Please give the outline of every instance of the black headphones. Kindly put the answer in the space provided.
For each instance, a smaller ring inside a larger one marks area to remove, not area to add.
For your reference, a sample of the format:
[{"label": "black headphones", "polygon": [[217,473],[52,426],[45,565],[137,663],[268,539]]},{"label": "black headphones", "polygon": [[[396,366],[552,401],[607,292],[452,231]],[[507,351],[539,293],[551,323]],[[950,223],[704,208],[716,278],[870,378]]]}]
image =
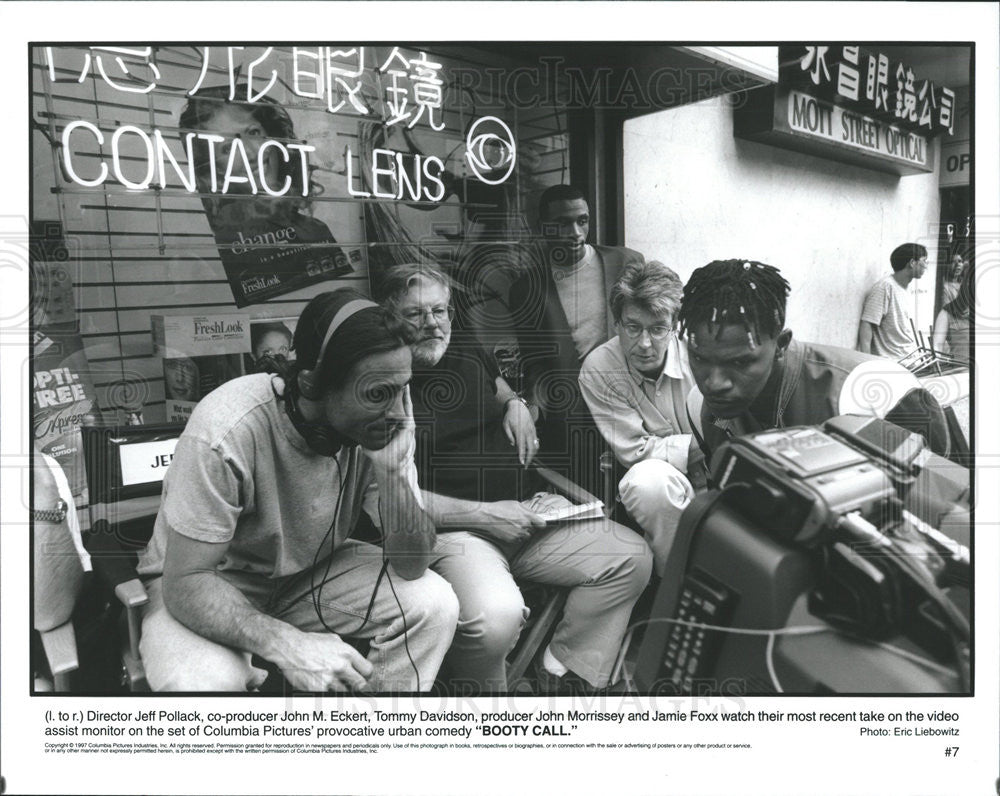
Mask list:
[{"label": "black headphones", "polygon": [[307,400],[317,401],[322,398],[322,391],[319,386],[316,374],[321,365],[328,345],[335,332],[345,321],[358,312],[367,308],[379,308],[377,304],[366,299],[357,298],[347,302],[335,313],[324,336],[313,370],[301,370],[286,382],[285,402],[286,415],[312,451],[323,456],[334,457],[343,446],[351,444],[349,440],[337,432],[330,424],[323,421],[313,422],[306,420],[297,404],[296,397],[300,395]]}]

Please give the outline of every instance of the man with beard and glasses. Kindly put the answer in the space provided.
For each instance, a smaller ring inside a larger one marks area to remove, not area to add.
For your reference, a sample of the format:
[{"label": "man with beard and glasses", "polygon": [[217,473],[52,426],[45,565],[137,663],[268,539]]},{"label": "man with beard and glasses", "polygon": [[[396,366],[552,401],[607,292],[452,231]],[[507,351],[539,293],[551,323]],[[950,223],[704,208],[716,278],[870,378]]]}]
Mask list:
[{"label": "man with beard and glasses", "polygon": [[514,577],[569,588],[565,609],[538,669],[539,690],[544,693],[591,693],[610,686],[610,677],[633,605],[650,578],[651,558],[647,544],[633,532],[602,517],[547,524],[545,511],[570,504],[564,497],[543,492],[544,485],[529,465],[538,447],[530,414],[471,336],[452,335],[451,283],[437,267],[426,265],[401,265],[389,270],[378,291],[413,353],[412,395],[417,434],[417,459],[425,504],[439,533],[430,566],[451,584],[459,598],[460,614],[455,640],[446,660],[453,678],[490,692],[506,692],[505,659],[515,644],[528,613]]}]

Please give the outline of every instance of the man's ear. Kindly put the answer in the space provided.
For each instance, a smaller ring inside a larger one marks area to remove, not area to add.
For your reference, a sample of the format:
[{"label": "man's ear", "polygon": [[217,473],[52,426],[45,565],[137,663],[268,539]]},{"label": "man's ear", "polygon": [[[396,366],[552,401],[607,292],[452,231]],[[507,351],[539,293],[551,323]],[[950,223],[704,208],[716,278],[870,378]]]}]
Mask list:
[{"label": "man's ear", "polygon": [[776,349],[779,354],[783,354],[788,347],[793,337],[793,333],[791,329],[785,328],[775,337],[776,345]]},{"label": "man's ear", "polygon": [[308,400],[319,400],[320,396],[320,391],[314,371],[310,370],[302,370],[297,373],[296,377],[300,395]]}]

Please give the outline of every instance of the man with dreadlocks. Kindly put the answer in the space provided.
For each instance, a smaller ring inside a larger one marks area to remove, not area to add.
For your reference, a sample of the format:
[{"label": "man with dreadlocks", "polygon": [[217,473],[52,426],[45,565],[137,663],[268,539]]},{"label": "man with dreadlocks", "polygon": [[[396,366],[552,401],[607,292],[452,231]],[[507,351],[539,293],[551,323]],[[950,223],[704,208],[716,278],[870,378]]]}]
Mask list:
[{"label": "man with dreadlocks", "polygon": [[848,349],[793,340],[792,330],[784,326],[789,284],[773,266],[749,260],[737,259],[712,262],[695,270],[684,289],[679,315],[682,334],[687,337],[690,368],[697,386],[688,396],[688,412],[706,457],[728,438],[771,428],[819,424],[840,414],[861,414],[880,417],[924,436],[934,452],[947,452],[947,432],[941,408],[908,370],[892,362]]}]

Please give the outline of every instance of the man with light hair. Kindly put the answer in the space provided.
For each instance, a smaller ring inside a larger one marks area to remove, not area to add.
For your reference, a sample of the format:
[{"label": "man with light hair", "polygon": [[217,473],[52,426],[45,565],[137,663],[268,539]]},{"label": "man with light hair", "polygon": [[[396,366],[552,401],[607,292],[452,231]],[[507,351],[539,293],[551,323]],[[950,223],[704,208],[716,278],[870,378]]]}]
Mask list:
[{"label": "man with light hair", "polygon": [[653,552],[655,571],[661,575],[680,515],[695,493],[687,475],[699,453],[692,441],[691,428],[685,409],[686,396],[695,384],[688,366],[686,347],[674,332],[683,286],[676,273],[659,261],[628,264],[610,291],[609,304],[618,335],[594,350],[584,361],[579,379],[580,388],[600,432],[620,464],[628,469],[618,486],[623,505],[644,532]]}]

